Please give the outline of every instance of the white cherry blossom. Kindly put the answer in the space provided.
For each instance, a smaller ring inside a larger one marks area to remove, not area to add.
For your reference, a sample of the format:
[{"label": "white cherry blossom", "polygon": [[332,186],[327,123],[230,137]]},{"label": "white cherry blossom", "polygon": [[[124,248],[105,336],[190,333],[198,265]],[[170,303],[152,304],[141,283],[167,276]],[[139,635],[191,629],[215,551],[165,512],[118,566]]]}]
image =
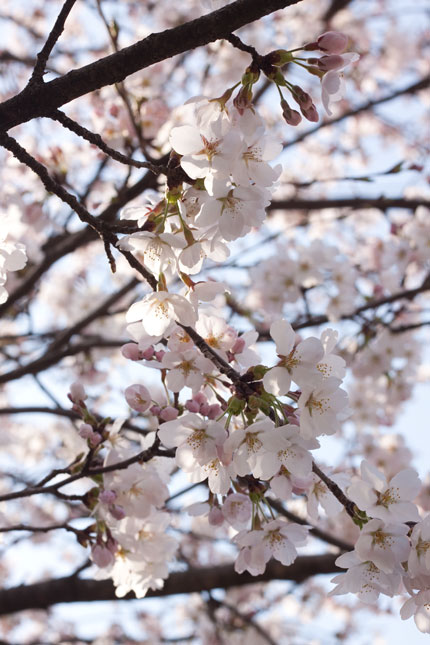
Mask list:
[{"label": "white cherry blossom", "polygon": [[340,555],[335,562],[337,566],[348,569],[345,573],[336,576],[330,581],[338,585],[329,593],[330,596],[348,593],[356,593],[359,599],[363,602],[374,604],[381,593],[391,597],[398,593],[401,581],[401,569],[392,573],[387,573],[381,570],[371,561],[362,561],[354,551]]},{"label": "white cherry blossom", "polygon": [[263,382],[265,390],[277,396],[287,394],[291,386],[292,379],[300,385],[308,381],[313,376],[318,377],[316,365],[323,358],[324,352],[321,342],[317,339],[312,337],[296,344],[296,335],[290,324],[285,320],[277,320],[270,326],[270,334],[275,342],[280,361],[277,366],[269,370],[263,377]]},{"label": "white cherry blossom", "polygon": [[358,557],[363,561],[369,560],[385,573],[392,573],[398,569],[399,564],[407,561],[410,553],[410,544],[407,535],[409,531],[409,527],[404,524],[385,524],[382,520],[376,519],[371,519],[363,528],[357,541],[355,548]]},{"label": "white cherry blossom", "polygon": [[419,521],[419,515],[416,506],[410,501],[418,495],[420,487],[420,481],[416,472],[412,469],[404,469],[387,482],[384,474],[364,459],[361,464],[361,480],[354,481],[348,490],[348,496],[356,503],[358,507],[372,517],[381,519],[387,522],[396,522]]},{"label": "white cherry blossom", "polygon": [[162,336],[171,328],[176,321],[186,325],[193,325],[196,320],[196,314],[194,309],[190,303],[184,297],[177,294],[172,294],[165,291],[150,293],[144,297],[142,301],[135,303],[130,307],[126,315],[127,322],[132,323],[140,320],[146,334],[154,336]]}]

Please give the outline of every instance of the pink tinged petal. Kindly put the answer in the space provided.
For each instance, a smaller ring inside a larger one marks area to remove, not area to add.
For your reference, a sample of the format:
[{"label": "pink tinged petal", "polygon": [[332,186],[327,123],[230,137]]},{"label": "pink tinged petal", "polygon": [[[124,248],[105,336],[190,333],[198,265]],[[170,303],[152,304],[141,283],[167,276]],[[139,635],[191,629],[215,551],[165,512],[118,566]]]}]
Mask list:
[{"label": "pink tinged petal", "polygon": [[305,362],[315,364],[319,362],[323,358],[324,354],[324,350],[321,341],[313,337],[309,337],[297,345],[295,352],[295,356],[300,359],[301,362]]},{"label": "pink tinged petal", "polygon": [[319,36],[317,40],[318,45],[320,50],[335,54],[340,54],[345,50],[348,43],[348,37],[344,34],[340,32],[332,31],[328,31]]},{"label": "pink tinged petal", "polygon": [[263,384],[266,391],[277,396],[283,396],[289,391],[291,384],[291,376],[287,369],[282,367],[275,367],[266,372],[263,378]]},{"label": "pink tinged petal", "polygon": [[414,599],[415,598],[409,598],[404,604],[401,608],[400,611],[400,615],[402,620],[404,620],[408,619],[415,614],[416,606]]},{"label": "pink tinged petal", "polygon": [[373,466],[369,461],[363,460],[361,464],[361,472],[362,478],[368,482],[372,485],[374,489],[380,492],[387,488],[387,481],[383,473]]},{"label": "pink tinged petal", "polygon": [[420,492],[421,482],[416,471],[412,467],[401,471],[390,480],[390,488],[399,488],[399,493],[402,499],[413,500],[418,494]]},{"label": "pink tinged petal", "polygon": [[377,497],[375,492],[372,488],[371,485],[365,482],[360,481],[358,482],[354,482],[348,489],[348,495],[357,505],[361,510],[367,510],[371,507],[377,503]]},{"label": "pink tinged petal", "polygon": [[172,129],[169,138],[170,145],[179,155],[190,155],[199,153],[204,147],[204,143],[197,129],[192,126],[184,125]]},{"label": "pink tinged petal", "polygon": [[278,320],[273,322],[270,328],[270,334],[273,340],[275,341],[278,355],[288,356],[294,347],[296,336],[296,334],[291,325],[285,320]]},{"label": "pink tinged petal", "polygon": [[281,474],[272,478],[270,482],[270,486],[273,491],[277,497],[281,499],[286,500],[290,499],[292,495],[292,484],[289,478]]}]

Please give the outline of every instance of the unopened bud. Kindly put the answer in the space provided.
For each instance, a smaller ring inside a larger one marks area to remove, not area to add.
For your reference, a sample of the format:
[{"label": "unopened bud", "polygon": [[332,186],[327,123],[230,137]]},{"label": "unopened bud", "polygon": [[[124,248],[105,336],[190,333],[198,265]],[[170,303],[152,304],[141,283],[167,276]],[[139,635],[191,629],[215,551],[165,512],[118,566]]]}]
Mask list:
[{"label": "unopened bud", "polygon": [[345,51],[348,43],[348,37],[344,34],[339,32],[333,31],[328,31],[319,36],[317,40],[317,45],[320,50],[330,54],[340,54]]},{"label": "unopened bud", "polygon": [[275,50],[269,53],[265,58],[271,65],[279,67],[284,65],[289,62],[293,61],[293,55],[289,51],[280,49],[282,50]]},{"label": "unopened bud", "polygon": [[281,103],[282,113],[285,120],[287,124],[294,126],[298,125],[302,119],[298,111],[291,108],[285,100],[282,100]]},{"label": "unopened bud", "polygon": [[194,413],[198,413],[200,410],[200,404],[196,401],[192,399],[186,401],[185,406],[185,407],[189,412]]},{"label": "unopened bud", "polygon": [[221,415],[222,411],[221,406],[218,404],[211,404],[208,409],[207,416],[210,420],[214,420],[218,418]]},{"label": "unopened bud", "polygon": [[295,84],[292,89],[294,100],[299,104],[301,108],[308,109],[312,104],[312,97],[299,86]]},{"label": "unopened bud", "polygon": [[138,347],[137,343],[127,343],[121,347],[121,352],[124,357],[130,360],[136,361],[141,360],[141,352]]},{"label": "unopened bud", "polygon": [[240,89],[238,93],[233,100],[233,104],[241,115],[245,112],[244,111],[252,106],[252,91],[250,85],[245,85]]},{"label": "unopened bud", "polygon": [[286,82],[283,75],[279,69],[275,67],[273,67],[271,71],[269,71],[265,72],[266,76],[277,85],[280,86],[286,86]]},{"label": "unopened bud", "polygon": [[70,391],[68,395],[70,400],[74,403],[78,403],[84,401],[87,397],[84,387],[78,382],[73,382],[70,387]]},{"label": "unopened bud", "polygon": [[179,413],[178,410],[170,406],[166,406],[163,410],[162,409],[159,415],[162,420],[166,421],[170,421],[176,419]]},{"label": "unopened bud", "polygon": [[314,104],[312,104],[308,109],[301,108],[301,111],[304,117],[308,120],[312,122],[318,122],[319,118],[319,116],[316,108]]},{"label": "unopened bud", "polygon": [[339,68],[343,66],[344,62],[343,58],[340,55],[335,54],[323,56],[319,58],[317,64],[319,69],[326,71],[334,70]]},{"label": "unopened bud", "polygon": [[84,439],[89,439],[93,433],[93,429],[91,425],[84,423],[79,428],[78,434]]},{"label": "unopened bud", "polygon": [[237,399],[239,398],[232,396],[228,402],[228,409],[231,414],[236,415],[240,414],[243,410],[244,409],[246,404],[245,400],[239,399]]},{"label": "unopened bud", "polygon": [[249,66],[245,71],[245,72],[242,77],[242,85],[251,85],[255,83],[259,80],[260,75],[260,71],[257,67]]}]

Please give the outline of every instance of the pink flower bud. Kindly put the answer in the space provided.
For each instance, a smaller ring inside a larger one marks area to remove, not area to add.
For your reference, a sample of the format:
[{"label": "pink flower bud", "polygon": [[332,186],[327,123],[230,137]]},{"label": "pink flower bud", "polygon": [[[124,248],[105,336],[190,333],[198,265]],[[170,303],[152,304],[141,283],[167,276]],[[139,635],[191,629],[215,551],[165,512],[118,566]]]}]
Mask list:
[{"label": "pink flower bud", "polygon": [[197,392],[193,397],[193,400],[197,402],[200,406],[201,405],[207,402],[207,398],[205,394],[201,392]]},{"label": "pink flower bud", "polygon": [[122,520],[126,515],[125,511],[123,507],[118,505],[112,504],[113,505],[109,506],[109,511],[113,517],[117,520]]},{"label": "pink flower bud", "polygon": [[144,412],[150,407],[151,403],[151,396],[149,391],[145,386],[136,384],[131,386],[127,387],[125,391],[125,397],[129,406],[133,409],[139,412]]},{"label": "pink flower bud", "polygon": [[105,490],[100,493],[99,497],[99,501],[104,504],[112,504],[115,500],[117,496],[116,492],[112,490]]},{"label": "pink flower bud", "polygon": [[224,520],[224,516],[221,509],[217,507],[213,507],[210,511],[208,517],[209,524],[213,526],[219,526],[223,524]]},{"label": "pink flower bud", "polygon": [[170,421],[176,419],[179,413],[178,410],[170,406],[166,406],[159,414],[160,418],[165,421]]},{"label": "pink flower bud", "polygon": [[299,113],[295,110],[291,109],[287,102],[282,99],[281,104],[283,116],[287,124],[295,126],[299,124],[302,119]]},{"label": "pink flower bud", "polygon": [[68,395],[70,399],[73,403],[79,403],[87,399],[87,395],[83,386],[77,382],[73,382],[70,387],[70,391]]},{"label": "pink flower bud", "polygon": [[326,52],[330,54],[340,54],[346,49],[348,42],[348,38],[345,34],[338,32],[332,31],[328,31],[319,36],[317,40],[318,46],[320,50]]},{"label": "pink flower bud", "polygon": [[319,118],[319,116],[316,108],[314,104],[312,104],[310,108],[305,109],[301,107],[301,111],[303,115],[308,120],[312,122],[318,122]]},{"label": "pink flower bud", "polygon": [[299,86],[295,85],[293,88],[293,96],[295,100],[300,106],[301,108],[308,109],[312,104],[312,97]]},{"label": "pink flower bud", "polygon": [[139,349],[138,345],[135,343],[127,343],[121,347],[121,352],[124,357],[130,360],[136,361],[141,360],[142,354]]},{"label": "pink flower bud", "polygon": [[208,410],[207,415],[209,419],[214,420],[220,416],[222,412],[221,406],[218,404],[214,404],[210,405]]},{"label": "pink flower bud", "polygon": [[159,416],[160,412],[161,412],[161,408],[157,405],[153,405],[149,410],[154,416]]},{"label": "pink flower bud", "polygon": [[163,358],[166,352],[164,350],[160,350],[155,352],[155,356],[158,361],[162,361]]},{"label": "pink flower bud", "polygon": [[200,414],[204,415],[202,416],[207,416],[210,408],[209,404],[206,402],[200,406]]},{"label": "pink flower bud", "polygon": [[335,54],[333,55],[329,55],[323,56],[317,60],[317,64],[319,68],[324,71],[329,71],[337,69],[344,66],[344,59],[339,55]]},{"label": "pink flower bud", "polygon": [[95,432],[93,432],[89,438],[88,436],[88,442],[91,447],[94,448],[102,442],[102,436],[99,434]]},{"label": "pink flower bud", "polygon": [[200,404],[196,401],[192,399],[188,400],[187,400],[185,404],[185,408],[190,412],[195,413],[199,412],[200,408]]},{"label": "pink flower bud", "polygon": [[232,348],[231,347],[231,352],[234,354],[238,354],[242,353],[246,345],[245,341],[243,338],[239,337],[235,342]]},{"label": "pink flower bud", "polygon": [[155,351],[153,347],[154,346],[150,346],[142,353],[142,357],[147,360],[151,360],[153,358]]},{"label": "pink flower bud", "polygon": [[91,552],[91,556],[94,563],[101,568],[107,567],[114,562],[114,556],[110,550],[101,545],[97,544],[92,546]]},{"label": "pink flower bud", "polygon": [[78,434],[84,439],[88,439],[91,437],[93,433],[93,429],[91,425],[84,423],[79,428]]}]

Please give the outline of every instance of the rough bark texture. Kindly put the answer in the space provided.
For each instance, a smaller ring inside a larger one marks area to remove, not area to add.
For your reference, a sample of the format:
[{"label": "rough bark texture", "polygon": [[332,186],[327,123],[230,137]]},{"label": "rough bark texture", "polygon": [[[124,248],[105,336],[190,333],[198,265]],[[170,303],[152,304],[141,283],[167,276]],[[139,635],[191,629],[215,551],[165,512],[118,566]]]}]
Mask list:
[{"label": "rough bark texture", "polygon": [[[232,564],[188,570],[184,572],[172,573],[166,581],[162,589],[148,592],[147,597],[158,597],[179,594],[185,594],[218,588],[227,588],[272,580],[290,580],[298,583],[313,575],[335,573],[340,571],[335,564],[336,554],[300,556],[291,566],[286,567],[274,560],[269,562],[263,575],[253,576],[246,572],[242,574],[236,573]],[[5,615],[29,609],[45,609],[55,604],[64,603],[117,600],[112,580],[97,581],[72,576],[50,580],[30,585],[24,585],[0,591],[0,615]],[[129,600],[135,598],[134,594],[129,594],[125,599]]]},{"label": "rough bark texture", "polygon": [[212,13],[169,30],[153,34],[135,44],[47,83],[34,84],[29,85],[19,94],[0,105],[0,130],[6,131],[13,127],[45,114],[83,95],[106,86],[121,82],[129,75],[173,56],[223,38],[239,28],[275,11],[296,4],[301,0],[238,0],[232,4]]}]

